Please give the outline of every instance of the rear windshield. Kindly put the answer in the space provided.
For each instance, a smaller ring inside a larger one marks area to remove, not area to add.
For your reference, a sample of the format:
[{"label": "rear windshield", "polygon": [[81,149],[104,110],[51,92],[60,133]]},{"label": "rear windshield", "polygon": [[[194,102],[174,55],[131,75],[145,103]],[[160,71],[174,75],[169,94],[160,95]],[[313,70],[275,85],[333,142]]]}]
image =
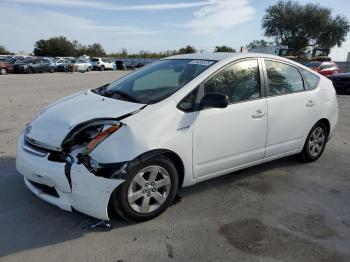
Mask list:
[{"label": "rear windshield", "polygon": [[100,59],[92,58],[91,61],[94,62],[98,62],[99,60]]},{"label": "rear windshield", "polygon": [[122,93],[136,102],[147,104],[159,102],[174,93],[196,77],[215,63],[215,61],[207,60],[179,59],[164,59],[156,62],[142,68],[112,83],[106,87],[106,92],[113,97],[115,93],[117,98],[121,98],[117,95]]},{"label": "rear windshield", "polygon": [[320,64],[321,66],[321,62],[312,62],[305,64],[306,67],[313,68],[317,68]]}]

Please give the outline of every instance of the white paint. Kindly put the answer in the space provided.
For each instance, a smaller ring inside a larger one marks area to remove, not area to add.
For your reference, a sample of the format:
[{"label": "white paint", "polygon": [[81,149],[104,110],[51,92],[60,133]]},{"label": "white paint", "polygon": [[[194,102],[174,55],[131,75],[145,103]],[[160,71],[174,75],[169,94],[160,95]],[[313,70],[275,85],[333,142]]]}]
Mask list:
[{"label": "white paint", "polygon": [[[129,161],[146,152],[156,149],[165,149],[176,153],[184,163],[185,174],[183,186],[188,186],[213,177],[289,155],[299,153],[311,128],[318,120],[325,118],[329,120],[332,133],[338,118],[338,109],[335,91],[330,80],[320,75],[320,81],[316,89],[312,90],[232,104],[222,110],[213,108],[191,113],[184,113],[176,108],[178,102],[205,80],[227,64],[242,58],[273,58],[302,68],[311,72],[308,68],[289,60],[264,54],[244,53],[246,54],[197,54],[172,57],[173,60],[178,58],[219,60],[215,64],[174,94],[161,102],[147,106],[139,112],[122,120],[125,125],[106,139],[91,152],[90,156],[98,163],[113,163]],[[23,134],[18,141],[16,166],[18,171],[29,180],[55,187],[60,197],[54,201],[49,197],[29,185],[30,189],[41,198],[66,210],[73,208],[92,216],[107,220],[107,206],[112,191],[124,181],[97,177],[88,171],[84,166],[74,163],[71,170],[72,190],[67,186],[63,169],[64,164],[50,161],[46,158],[28,152],[23,149]],[[88,91],[62,100],[46,109],[31,123],[32,129],[29,135],[33,139],[58,147],[71,128],[82,122],[96,118],[117,117],[141,108],[143,105],[105,98]],[[259,109],[264,116],[256,120],[252,117]],[[311,99],[314,106],[308,107]]]}]

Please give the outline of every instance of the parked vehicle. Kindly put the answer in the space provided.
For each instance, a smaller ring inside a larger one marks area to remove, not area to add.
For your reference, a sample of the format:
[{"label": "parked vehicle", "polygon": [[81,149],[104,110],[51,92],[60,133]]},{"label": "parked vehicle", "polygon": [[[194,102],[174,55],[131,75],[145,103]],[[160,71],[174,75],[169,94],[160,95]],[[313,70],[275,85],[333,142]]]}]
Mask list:
[{"label": "parked vehicle", "polygon": [[19,73],[37,73],[48,72],[52,73],[55,72],[54,66],[53,65],[50,60],[41,58],[34,58],[36,59],[30,58],[32,59],[25,59],[21,61],[21,62],[17,64],[17,60],[14,66],[14,72]]},{"label": "parked vehicle", "polygon": [[126,67],[123,61],[119,60],[115,61],[115,64],[116,70],[121,70],[125,71],[126,69]]},{"label": "parked vehicle", "polygon": [[350,73],[342,73],[338,74],[335,74],[329,77],[332,81],[335,89],[338,94],[350,94]]},{"label": "parked vehicle", "polygon": [[317,61],[313,61],[308,63],[304,66],[306,66],[321,74],[325,76],[330,76],[334,74],[337,74],[341,71],[335,62],[325,61],[326,62]]},{"label": "parked vehicle", "polygon": [[78,59],[74,64],[76,67],[77,65],[77,70],[81,72],[88,72],[92,69],[91,67],[91,63],[86,59]]},{"label": "parked vehicle", "polygon": [[71,63],[68,59],[60,58],[62,59],[57,59],[55,62],[54,68],[55,66],[55,71],[60,72],[66,72],[68,71],[68,67]]},{"label": "parked vehicle", "polygon": [[96,58],[91,58],[90,60],[92,64],[93,68],[93,70],[101,70],[99,71],[112,70],[113,68],[113,64],[111,60],[107,58],[98,58],[94,57]]},{"label": "parked vehicle", "polygon": [[173,201],[178,189],[218,176],[283,157],[297,154],[305,162],[315,161],[321,156],[337,122],[338,110],[335,91],[329,79],[294,61],[271,55],[247,53],[213,53],[209,54],[189,54],[170,57],[153,63],[111,83],[95,89],[79,92],[50,105],[29,123],[19,137],[17,149],[16,168],[24,177],[25,183],[30,190],[41,198],[65,210],[75,210],[100,219],[109,219],[108,210],[112,208],[127,219],[141,221],[153,218],[163,212]]},{"label": "parked vehicle", "polygon": [[7,62],[7,60],[3,61],[0,61],[0,73],[1,75],[5,75],[9,73],[13,72],[13,66],[12,64]]}]

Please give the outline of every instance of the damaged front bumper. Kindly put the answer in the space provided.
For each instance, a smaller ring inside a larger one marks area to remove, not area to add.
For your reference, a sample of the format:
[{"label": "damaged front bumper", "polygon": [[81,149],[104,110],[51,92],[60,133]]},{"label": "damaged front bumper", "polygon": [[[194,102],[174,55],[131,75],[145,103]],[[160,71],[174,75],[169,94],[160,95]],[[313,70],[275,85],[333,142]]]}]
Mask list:
[{"label": "damaged front bumper", "polygon": [[36,195],[40,198],[65,210],[70,211],[74,209],[80,212],[99,219],[108,220],[108,205],[112,192],[125,180],[106,178],[97,176],[89,171],[85,166],[72,159],[71,163],[67,162],[49,160],[49,153],[39,148],[34,147],[24,139],[24,134],[23,132],[18,140],[16,162],[16,169],[23,175],[26,186]]}]

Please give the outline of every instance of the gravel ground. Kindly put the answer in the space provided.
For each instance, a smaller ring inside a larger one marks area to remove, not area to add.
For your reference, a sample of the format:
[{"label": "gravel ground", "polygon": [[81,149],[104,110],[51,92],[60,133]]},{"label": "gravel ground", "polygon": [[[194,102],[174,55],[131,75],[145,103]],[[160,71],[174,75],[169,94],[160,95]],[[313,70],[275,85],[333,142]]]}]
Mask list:
[{"label": "gravel ground", "polygon": [[324,154],[316,163],[302,164],[292,157],[257,166],[238,173],[234,173],[180,190],[181,201],[171,207],[161,216],[148,222],[136,224],[125,222],[117,217],[112,222],[114,229],[108,232],[89,231],[88,226],[96,220],[83,215],[63,211],[37,198],[24,186],[22,177],[15,170],[15,155],[16,139],[23,126],[33,118],[37,112],[50,103],[73,92],[102,85],[121,76],[122,72],[92,72],[84,74],[80,73],[70,74],[59,73],[51,74],[19,75],[0,76],[0,261],[185,261],[286,261],[329,262],[350,261],[350,96],[338,96],[340,115],[334,137],[328,144]]}]

